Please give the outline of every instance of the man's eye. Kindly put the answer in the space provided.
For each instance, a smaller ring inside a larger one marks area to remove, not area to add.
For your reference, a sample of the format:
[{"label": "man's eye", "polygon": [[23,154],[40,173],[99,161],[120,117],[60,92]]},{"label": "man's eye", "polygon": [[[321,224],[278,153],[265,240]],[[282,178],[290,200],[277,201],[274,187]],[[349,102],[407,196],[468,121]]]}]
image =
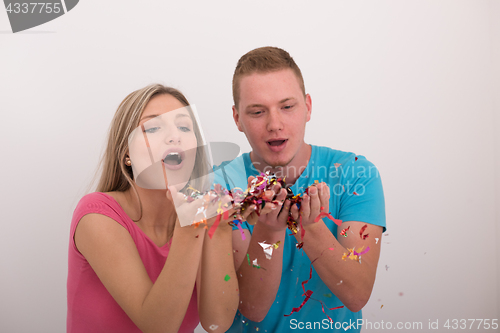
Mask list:
[{"label": "man's eye", "polygon": [[290,109],[294,107],[294,105],[286,105],[282,108],[286,109]]},{"label": "man's eye", "polygon": [[259,115],[263,113],[263,111],[259,110],[255,111],[254,111],[250,114],[255,115]]},{"label": "man's eye", "polygon": [[143,132],[150,134],[157,132],[159,129],[160,131],[160,127],[153,127],[145,129],[145,131]]},{"label": "man's eye", "polygon": [[188,127],[184,126],[179,126],[181,127],[178,127],[180,131],[185,132],[189,132],[192,130]]}]

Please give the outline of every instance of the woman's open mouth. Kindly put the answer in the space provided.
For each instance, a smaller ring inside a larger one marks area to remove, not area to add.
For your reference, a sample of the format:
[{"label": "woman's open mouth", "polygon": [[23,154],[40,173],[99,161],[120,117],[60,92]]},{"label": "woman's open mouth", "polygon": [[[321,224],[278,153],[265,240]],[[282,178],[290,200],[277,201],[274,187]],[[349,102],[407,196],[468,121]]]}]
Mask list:
[{"label": "woman's open mouth", "polygon": [[180,149],[178,149],[174,148],[167,151],[164,155],[163,159],[163,163],[165,167],[172,170],[176,170],[182,168],[184,158],[185,158],[184,153],[185,152]]}]

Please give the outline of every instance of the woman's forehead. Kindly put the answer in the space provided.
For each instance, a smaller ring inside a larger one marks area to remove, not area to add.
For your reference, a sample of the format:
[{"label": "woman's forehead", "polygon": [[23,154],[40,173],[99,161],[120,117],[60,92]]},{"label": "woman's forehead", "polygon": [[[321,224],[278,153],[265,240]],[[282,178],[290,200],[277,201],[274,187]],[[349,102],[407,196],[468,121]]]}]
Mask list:
[{"label": "woman's forehead", "polygon": [[[177,111],[184,108],[185,110],[185,105],[171,95],[163,94],[162,95],[154,96],[148,103],[144,109],[143,113],[141,118],[148,117],[152,115],[156,115],[156,116],[164,114],[173,111]],[[184,111],[189,114],[187,110]]]}]

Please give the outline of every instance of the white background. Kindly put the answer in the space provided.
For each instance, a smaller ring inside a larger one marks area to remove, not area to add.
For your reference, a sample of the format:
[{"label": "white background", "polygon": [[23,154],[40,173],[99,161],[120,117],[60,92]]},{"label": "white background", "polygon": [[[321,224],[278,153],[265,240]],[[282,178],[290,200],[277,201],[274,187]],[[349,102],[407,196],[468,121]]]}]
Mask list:
[{"label": "white background", "polygon": [[0,332],[65,332],[67,252],[72,211],[90,183],[102,151],[108,126],[118,105],[128,93],[156,81],[179,88],[197,108],[210,141],[233,141],[249,152],[244,135],[237,131],[231,116],[231,77],[238,58],[253,48],[270,45],[287,49],[302,69],[308,93],[312,95],[313,111],[305,141],[363,155],[380,167],[386,198],[388,237],[384,237],[376,284],[371,299],[364,309],[364,317],[371,322],[422,322],[426,332],[429,321],[439,320],[440,329],[447,319],[500,319],[500,258],[499,253],[500,157],[500,1],[300,1],[96,1],[82,0],[73,10],[58,19],[20,34],[12,34],[5,10],[0,9],[0,171]]}]

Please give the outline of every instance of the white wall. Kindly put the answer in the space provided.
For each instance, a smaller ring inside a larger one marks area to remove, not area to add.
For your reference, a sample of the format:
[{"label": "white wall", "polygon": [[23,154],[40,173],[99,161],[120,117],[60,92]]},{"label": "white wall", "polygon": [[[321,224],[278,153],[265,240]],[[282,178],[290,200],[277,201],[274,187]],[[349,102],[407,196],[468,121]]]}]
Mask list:
[{"label": "white wall", "polygon": [[65,331],[67,252],[70,219],[75,206],[93,176],[112,115],[123,98],[133,90],[156,81],[180,88],[197,107],[211,141],[232,141],[249,151],[244,135],[238,132],[231,119],[231,76],[239,56],[256,47],[273,44],[289,51],[302,69],[313,104],[313,117],[308,126],[306,141],[364,155],[380,168],[385,191],[389,235],[384,237],[377,282],[363,316],[373,322],[422,322],[426,332],[429,320],[438,320],[441,327],[447,319],[500,318],[500,259],[497,241],[500,237],[500,174],[500,112],[500,1],[475,0],[467,1],[317,1],[310,5],[303,1],[128,1],[83,1],[65,16],[23,33],[11,34],[6,12],[0,9],[0,155],[2,179],[0,196],[0,332],[61,332]]}]

